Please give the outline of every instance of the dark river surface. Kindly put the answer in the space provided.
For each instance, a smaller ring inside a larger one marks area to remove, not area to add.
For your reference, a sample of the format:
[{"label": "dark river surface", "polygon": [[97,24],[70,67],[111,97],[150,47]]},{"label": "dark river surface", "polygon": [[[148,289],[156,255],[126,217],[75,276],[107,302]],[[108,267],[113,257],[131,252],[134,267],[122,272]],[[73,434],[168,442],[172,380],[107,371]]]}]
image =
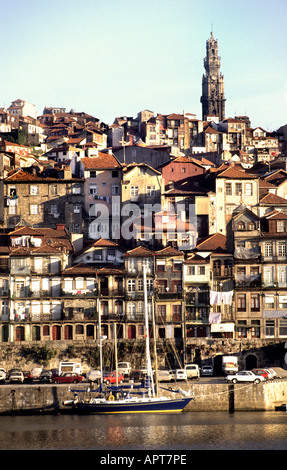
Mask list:
[{"label": "dark river surface", "polygon": [[10,416],[0,417],[0,450],[140,450],[177,450],[181,451],[200,450],[287,450],[287,411],[261,412],[256,412],[237,412],[233,414],[221,412],[187,412],[179,414],[161,415],[90,415],[86,416],[68,415],[30,416]]}]

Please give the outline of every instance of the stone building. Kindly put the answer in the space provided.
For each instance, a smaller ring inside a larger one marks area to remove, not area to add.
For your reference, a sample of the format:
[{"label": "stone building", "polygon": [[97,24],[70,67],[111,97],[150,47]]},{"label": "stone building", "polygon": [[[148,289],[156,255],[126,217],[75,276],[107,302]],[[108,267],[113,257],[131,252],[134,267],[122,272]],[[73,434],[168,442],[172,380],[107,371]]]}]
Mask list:
[{"label": "stone building", "polygon": [[214,39],[213,33],[212,31],[210,39],[206,41],[206,55],[204,62],[205,73],[202,78],[202,94],[201,98],[202,108],[202,120],[206,121],[208,116],[213,115],[217,116],[221,122],[225,116],[225,106],[224,83],[224,77],[220,71],[221,63],[221,59],[218,55],[218,41]]}]

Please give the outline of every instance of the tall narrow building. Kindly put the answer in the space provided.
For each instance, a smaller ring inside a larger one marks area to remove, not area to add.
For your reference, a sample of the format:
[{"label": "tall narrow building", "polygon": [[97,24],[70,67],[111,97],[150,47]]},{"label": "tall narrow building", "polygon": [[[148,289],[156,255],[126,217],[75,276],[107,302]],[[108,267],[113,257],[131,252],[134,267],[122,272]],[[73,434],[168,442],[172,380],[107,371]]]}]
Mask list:
[{"label": "tall narrow building", "polygon": [[224,84],[224,77],[220,71],[221,59],[218,55],[218,41],[214,39],[212,31],[211,36],[206,42],[206,55],[204,62],[205,73],[202,79],[202,94],[201,98],[202,108],[202,119],[206,121],[207,116],[214,115],[218,117],[220,122],[225,116],[225,107]]}]

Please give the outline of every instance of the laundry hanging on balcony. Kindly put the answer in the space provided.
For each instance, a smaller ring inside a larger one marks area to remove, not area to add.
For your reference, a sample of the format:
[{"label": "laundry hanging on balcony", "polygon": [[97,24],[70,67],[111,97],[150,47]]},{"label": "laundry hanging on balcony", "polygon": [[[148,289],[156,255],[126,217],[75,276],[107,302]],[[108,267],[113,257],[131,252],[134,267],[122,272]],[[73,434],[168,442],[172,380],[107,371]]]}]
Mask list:
[{"label": "laundry hanging on balcony", "polygon": [[210,312],[209,317],[209,323],[212,324],[217,324],[221,323],[221,312]]},{"label": "laundry hanging on balcony", "polygon": [[221,305],[222,302],[225,305],[232,305],[232,301],[233,291],[220,292],[218,291],[210,291],[210,305]]}]

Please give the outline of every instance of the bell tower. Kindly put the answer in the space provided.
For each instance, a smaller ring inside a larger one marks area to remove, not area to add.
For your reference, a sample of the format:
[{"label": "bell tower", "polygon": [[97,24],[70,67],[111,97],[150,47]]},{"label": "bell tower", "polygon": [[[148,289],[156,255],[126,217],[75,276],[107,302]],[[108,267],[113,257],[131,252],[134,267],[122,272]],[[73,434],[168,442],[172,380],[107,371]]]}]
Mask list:
[{"label": "bell tower", "polygon": [[224,86],[224,77],[220,71],[221,59],[218,55],[218,41],[214,39],[213,32],[211,32],[211,37],[206,42],[206,56],[204,59],[204,63],[205,73],[202,78],[202,94],[201,98],[202,108],[202,120],[206,120],[208,115],[216,115],[219,119],[219,121],[223,120],[225,116],[225,107]]}]

